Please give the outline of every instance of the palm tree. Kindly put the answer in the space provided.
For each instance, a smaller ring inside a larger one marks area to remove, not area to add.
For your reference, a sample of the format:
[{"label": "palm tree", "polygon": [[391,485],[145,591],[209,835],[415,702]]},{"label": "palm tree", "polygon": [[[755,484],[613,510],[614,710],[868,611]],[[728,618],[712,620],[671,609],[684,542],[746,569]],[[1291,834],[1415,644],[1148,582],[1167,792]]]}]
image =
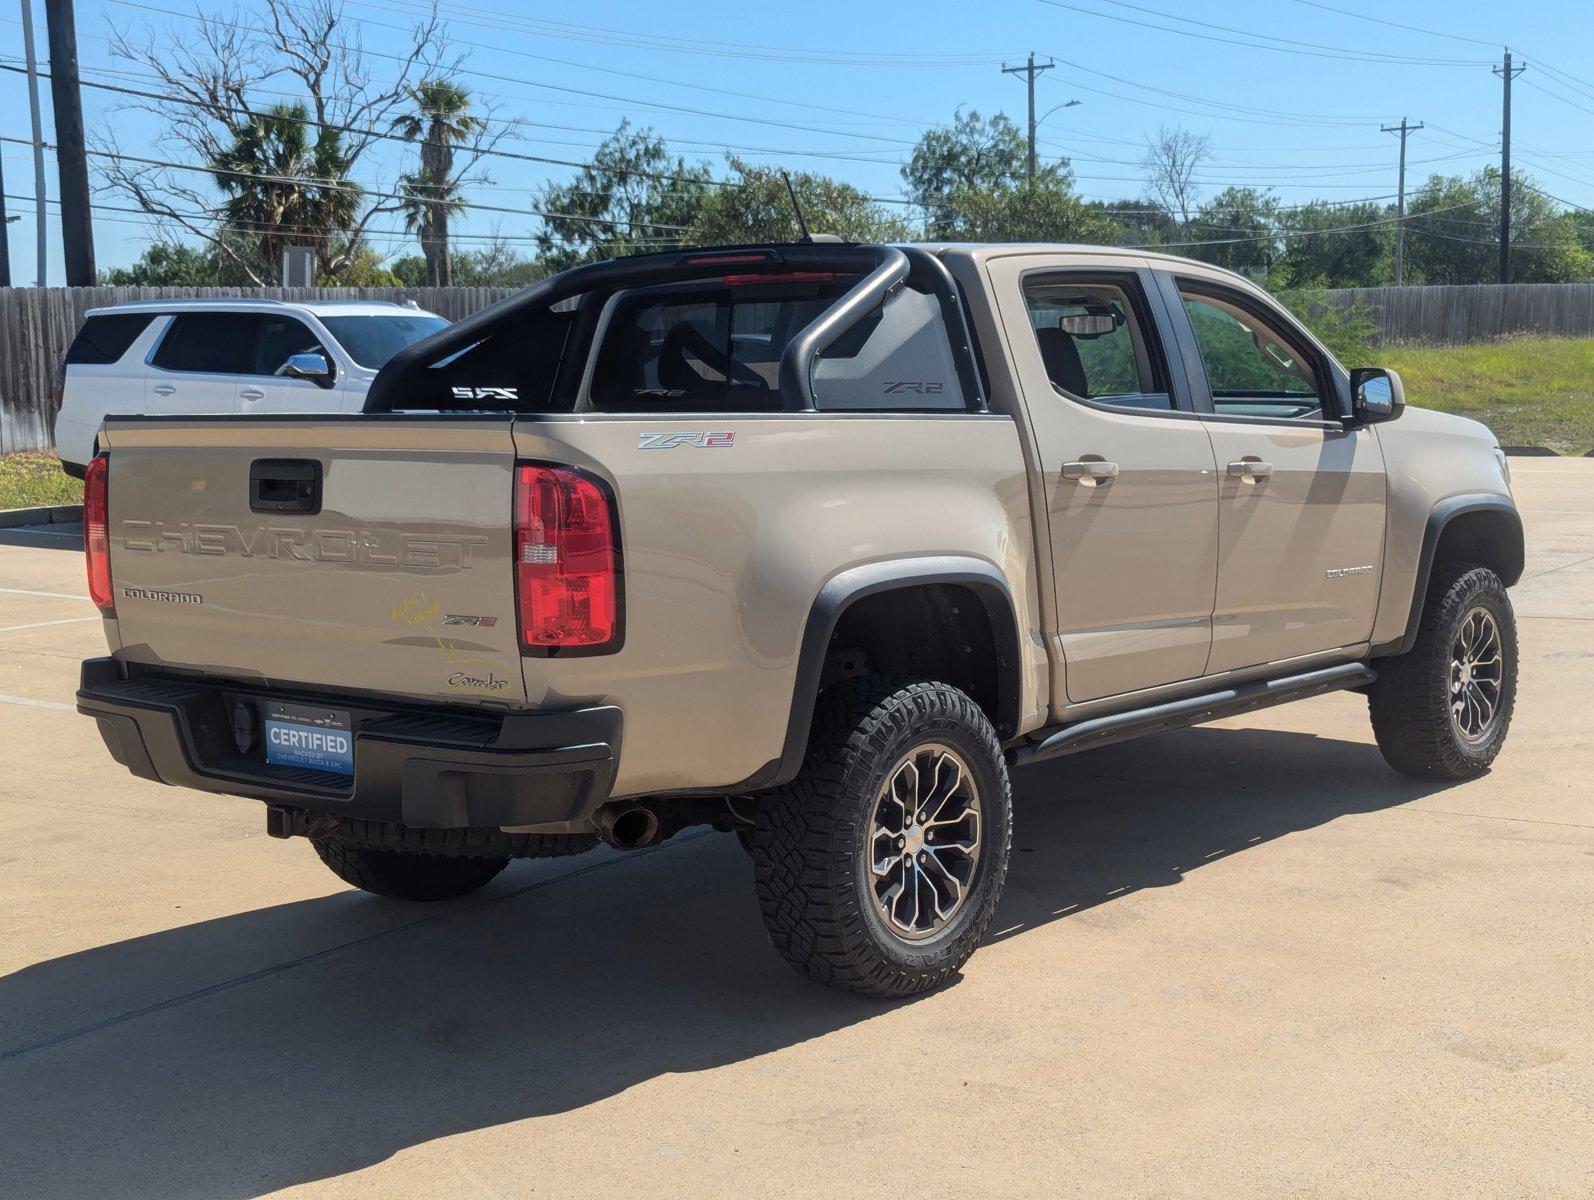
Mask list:
[{"label": "palm tree", "polygon": [[458,191],[459,181],[453,177],[455,147],[483,128],[484,120],[470,112],[470,94],[465,87],[445,79],[429,78],[406,88],[416,109],[397,118],[392,129],[401,136],[421,143],[419,170],[404,177],[401,189],[406,196],[406,226],[418,234],[426,264],[426,281],[429,286],[451,286],[451,267],[448,243],[448,217],[463,207]]},{"label": "palm tree", "polygon": [[280,104],[252,115],[235,130],[231,143],[214,156],[210,164],[217,186],[226,197],[222,206],[223,226],[229,236],[250,249],[247,268],[262,279],[275,279],[284,246],[307,244],[314,246],[321,274],[331,274],[340,241],[346,240],[358,217],[363,195],[346,177],[350,164],[339,132],[321,127],[311,141],[309,116],[303,104]]}]

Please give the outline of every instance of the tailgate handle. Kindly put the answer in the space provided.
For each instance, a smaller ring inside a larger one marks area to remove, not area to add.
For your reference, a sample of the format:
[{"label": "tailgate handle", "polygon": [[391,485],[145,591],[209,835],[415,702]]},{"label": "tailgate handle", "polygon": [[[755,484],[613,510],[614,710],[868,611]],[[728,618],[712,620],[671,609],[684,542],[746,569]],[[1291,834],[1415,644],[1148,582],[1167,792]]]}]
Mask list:
[{"label": "tailgate handle", "polygon": [[250,468],[250,510],[256,513],[294,513],[317,514],[321,509],[321,462],[313,460],[261,459],[252,462]]}]

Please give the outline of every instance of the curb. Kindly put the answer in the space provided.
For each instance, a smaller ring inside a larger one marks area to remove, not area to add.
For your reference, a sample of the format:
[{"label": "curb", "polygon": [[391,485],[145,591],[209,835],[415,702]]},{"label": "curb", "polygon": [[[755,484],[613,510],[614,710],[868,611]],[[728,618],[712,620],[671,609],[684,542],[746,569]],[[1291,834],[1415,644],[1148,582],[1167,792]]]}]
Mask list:
[{"label": "curb", "polygon": [[0,528],[13,528],[25,526],[60,523],[81,523],[83,519],[83,510],[81,505],[35,507],[0,510]]},{"label": "curb", "polygon": [[1559,453],[1547,447],[1537,446],[1502,446],[1502,451],[1509,456],[1532,457],[1560,457]]}]

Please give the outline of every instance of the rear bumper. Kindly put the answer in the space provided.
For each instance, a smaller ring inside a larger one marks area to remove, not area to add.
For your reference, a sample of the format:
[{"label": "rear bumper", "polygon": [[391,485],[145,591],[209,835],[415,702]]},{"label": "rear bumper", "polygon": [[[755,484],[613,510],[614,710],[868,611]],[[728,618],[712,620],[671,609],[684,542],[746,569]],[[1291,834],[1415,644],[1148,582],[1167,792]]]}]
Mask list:
[{"label": "rear bumper", "polygon": [[[567,711],[489,715],[446,715],[376,697],[331,697],[238,685],[149,677],[124,678],[116,660],[101,658],[84,661],[77,710],[94,718],[113,757],[136,776],[193,789],[246,796],[307,811],[396,823],[415,828],[500,827],[584,822],[609,796],[618,759],[622,722],[619,708],[604,706]],[[233,730],[236,716],[253,712],[266,698],[336,707],[350,712],[355,741],[353,778],[267,764],[258,746],[241,751]]]}]

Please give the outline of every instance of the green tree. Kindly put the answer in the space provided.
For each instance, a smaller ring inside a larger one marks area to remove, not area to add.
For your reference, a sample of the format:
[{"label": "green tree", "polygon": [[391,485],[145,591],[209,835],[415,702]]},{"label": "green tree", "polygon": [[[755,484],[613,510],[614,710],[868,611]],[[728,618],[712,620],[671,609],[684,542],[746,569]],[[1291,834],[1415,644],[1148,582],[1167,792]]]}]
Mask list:
[{"label": "green tree", "polygon": [[1065,242],[1091,244],[1116,244],[1119,240],[1121,229],[1098,209],[1082,201],[1061,178],[1038,178],[1034,181],[1018,180],[987,189],[959,188],[950,195],[941,235],[949,240],[1019,242]]},{"label": "green tree", "polygon": [[208,164],[224,200],[221,206],[222,225],[229,235],[229,244],[243,248],[238,252],[245,270],[262,283],[278,276],[283,248],[293,245],[314,246],[319,276],[330,279],[349,263],[357,247],[352,232],[362,205],[362,190],[346,178],[349,164],[338,130],[312,127],[303,104],[278,104],[250,117]]},{"label": "green tree", "polygon": [[[958,109],[951,124],[934,127],[922,135],[901,175],[913,200],[925,210],[931,237],[952,236],[945,231],[959,223],[954,197],[987,193],[1025,180],[1027,164],[1027,142],[1019,127],[1004,114],[998,112],[986,119],[976,110]],[[1037,182],[1044,180],[1070,185],[1073,178],[1067,159],[1038,165]]]},{"label": "green tree", "polygon": [[[1493,283],[1498,277],[1498,236],[1500,173],[1491,166],[1468,178],[1433,176],[1417,191],[1408,207],[1407,264],[1414,283]],[[1580,237],[1576,218],[1564,212],[1526,176],[1513,172],[1511,278],[1517,282],[1567,282],[1587,279],[1594,274],[1594,259]]]},{"label": "green tree", "polygon": [[484,131],[484,120],[472,112],[468,89],[446,78],[430,77],[406,88],[414,110],[400,114],[393,123],[393,132],[420,144],[420,167],[401,180],[401,190],[405,195],[405,227],[418,234],[426,266],[426,283],[431,286],[451,286],[452,280],[448,227],[450,217],[461,210],[460,179],[455,170],[455,148]]},{"label": "green tree", "polygon": [[226,267],[213,249],[201,249],[178,243],[158,243],[148,247],[134,263],[127,267],[108,268],[99,272],[100,285],[121,287],[136,286],[210,286],[246,282],[241,278],[226,278]]},{"label": "green tree", "polygon": [[1265,275],[1280,250],[1277,236],[1278,203],[1275,197],[1254,188],[1230,186],[1201,206],[1183,231],[1187,239],[1208,243],[1184,248],[1183,254],[1254,277]]},{"label": "green tree", "polygon": [[455,282],[462,286],[501,287],[510,286],[521,287],[535,282],[551,273],[541,261],[525,257],[507,241],[496,236],[491,240],[456,257]]},{"label": "green tree", "polygon": [[[694,244],[706,245],[795,240],[801,234],[784,179],[777,169],[754,166],[732,155],[728,161],[735,178],[734,186],[717,188],[701,202],[688,236]],[[828,176],[803,172],[789,176],[811,233],[837,235],[858,242],[905,242],[914,235],[907,223],[858,189]]]},{"label": "green tree", "polygon": [[1282,251],[1273,266],[1276,285],[1306,288],[1380,286],[1393,278],[1394,208],[1375,202],[1336,206],[1327,202],[1315,202],[1280,213],[1278,225],[1283,238]]},{"label": "green tree", "polygon": [[1118,228],[1118,243],[1128,245],[1153,245],[1160,242],[1181,240],[1177,235],[1177,224],[1160,204],[1150,199],[1137,198],[1113,201],[1088,201],[1089,207]]},{"label": "green tree", "polygon": [[691,164],[670,154],[666,143],[649,129],[634,130],[625,122],[597,148],[590,162],[569,184],[546,184],[536,199],[545,212],[537,241],[542,261],[554,272],[580,263],[660,249],[679,242],[711,190],[709,166],[701,162]]}]

